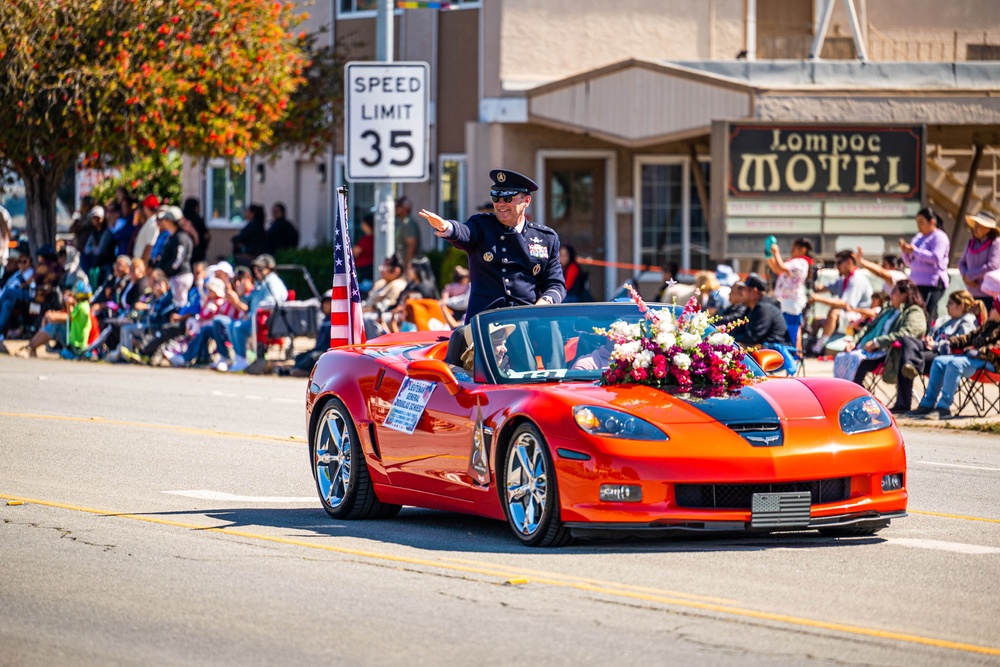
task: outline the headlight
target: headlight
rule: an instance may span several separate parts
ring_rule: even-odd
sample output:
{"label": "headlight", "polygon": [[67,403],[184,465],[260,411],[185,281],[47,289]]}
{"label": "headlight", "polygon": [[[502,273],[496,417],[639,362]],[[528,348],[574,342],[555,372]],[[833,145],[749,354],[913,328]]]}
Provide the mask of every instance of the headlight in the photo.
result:
{"label": "headlight", "polygon": [[659,441],[665,441],[669,439],[666,434],[648,422],[623,412],[611,409],[592,406],[575,406],[573,410],[575,421],[580,428],[589,434],[628,439]]}
{"label": "headlight", "polygon": [[868,432],[884,429],[891,425],[891,418],[883,406],[874,397],[860,397],[851,401],[842,408],[839,417],[840,425],[845,434],[852,434]]}

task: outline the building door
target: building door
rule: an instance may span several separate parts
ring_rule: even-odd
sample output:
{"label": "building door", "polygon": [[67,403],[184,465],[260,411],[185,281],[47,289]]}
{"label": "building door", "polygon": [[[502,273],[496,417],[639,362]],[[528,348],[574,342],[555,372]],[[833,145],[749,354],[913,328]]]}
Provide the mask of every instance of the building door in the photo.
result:
{"label": "building door", "polygon": [[[606,162],[602,159],[549,158],[545,162],[544,204],[545,208],[544,222],[558,233],[563,246],[572,246],[579,257],[605,260],[607,254],[605,227],[606,200],[605,181]],[[590,292],[596,299],[602,299],[604,295],[605,269],[600,266],[581,266],[589,275]]]}

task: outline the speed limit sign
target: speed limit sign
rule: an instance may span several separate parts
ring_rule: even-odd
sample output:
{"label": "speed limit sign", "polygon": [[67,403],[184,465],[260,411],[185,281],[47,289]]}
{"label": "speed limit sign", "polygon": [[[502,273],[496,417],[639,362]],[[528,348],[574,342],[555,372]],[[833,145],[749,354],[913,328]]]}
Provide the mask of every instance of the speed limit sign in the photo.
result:
{"label": "speed limit sign", "polygon": [[345,92],[347,111],[346,127],[347,179],[353,181],[424,181],[428,180],[428,91],[429,65],[423,62],[353,62],[346,65]]}

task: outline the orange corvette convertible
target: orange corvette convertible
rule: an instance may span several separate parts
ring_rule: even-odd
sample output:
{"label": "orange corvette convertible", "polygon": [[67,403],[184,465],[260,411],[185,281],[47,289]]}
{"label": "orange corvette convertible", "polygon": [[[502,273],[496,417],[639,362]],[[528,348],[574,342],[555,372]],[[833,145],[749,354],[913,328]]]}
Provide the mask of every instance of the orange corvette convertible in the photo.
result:
{"label": "orange corvette convertible", "polygon": [[391,518],[404,505],[467,513],[506,521],[519,540],[530,547],[566,545],[575,536],[620,531],[624,533],[755,532],[814,530],[830,535],[870,535],[907,513],[906,464],[903,440],[889,412],[858,384],[824,378],[768,378],[765,372],[781,366],[780,354],[765,349],[746,356],[744,362],[758,380],[731,394],[701,399],[639,384],[601,384],[601,367],[606,367],[611,343],[593,332],[619,322],[639,322],[644,318],[632,302],[514,308],[482,312],[452,335],[430,332],[387,335],[363,345],[330,350],[315,364],[306,399],[311,467],[324,509],[335,519]]}

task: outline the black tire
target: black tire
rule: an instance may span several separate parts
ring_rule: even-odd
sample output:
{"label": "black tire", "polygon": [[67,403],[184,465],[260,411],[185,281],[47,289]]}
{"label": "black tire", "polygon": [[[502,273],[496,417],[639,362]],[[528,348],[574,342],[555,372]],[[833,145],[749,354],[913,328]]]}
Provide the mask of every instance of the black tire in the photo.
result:
{"label": "black tire", "polygon": [[854,528],[846,527],[844,528],[820,528],[819,533],[825,537],[865,537],[875,535],[883,527],[856,527]]}
{"label": "black tire", "polygon": [[314,479],[323,508],[331,517],[341,520],[354,520],[390,518],[399,512],[400,506],[380,502],[375,492],[365,458],[352,417],[344,404],[338,399],[334,398],[325,403],[310,439],[310,458]]}
{"label": "black tire", "polygon": [[[524,423],[516,428],[504,453],[498,491],[510,529],[525,546],[536,547],[554,547],[566,545],[572,540],[572,534],[561,522],[558,487],[553,463],[543,436],[533,424]],[[540,512],[536,521],[535,515]]]}

